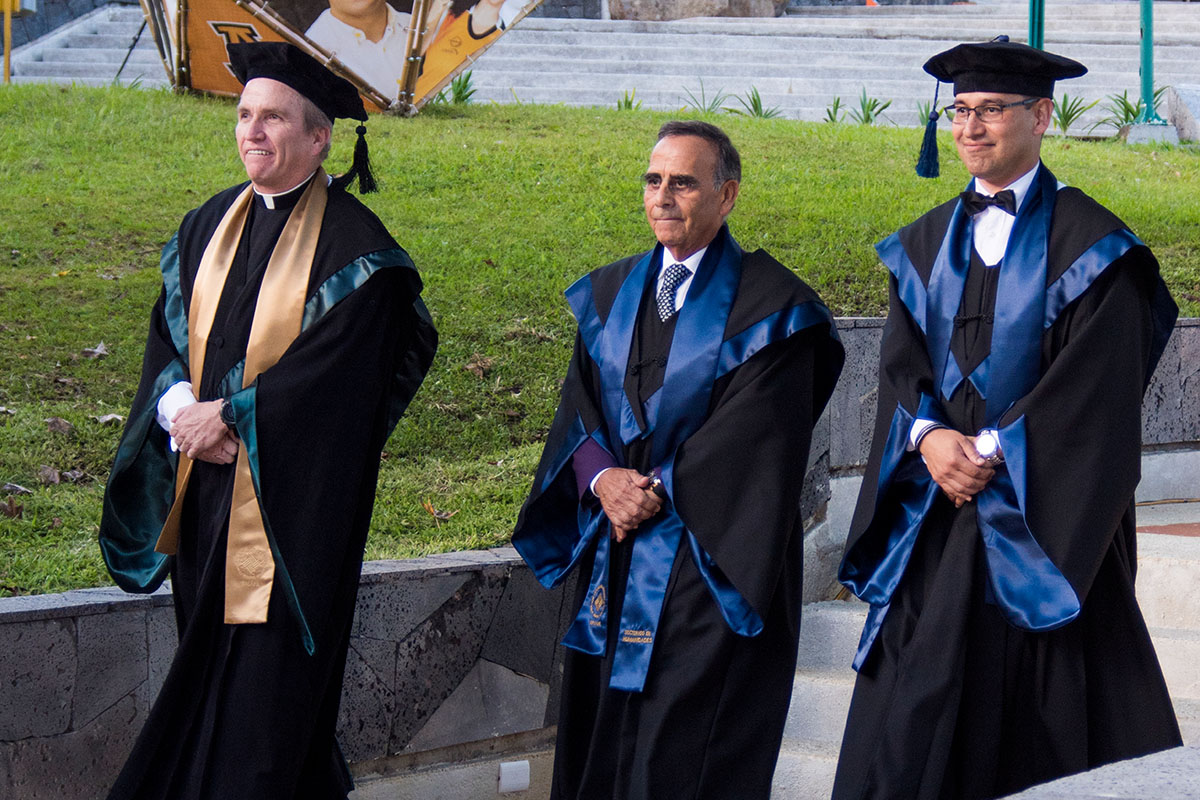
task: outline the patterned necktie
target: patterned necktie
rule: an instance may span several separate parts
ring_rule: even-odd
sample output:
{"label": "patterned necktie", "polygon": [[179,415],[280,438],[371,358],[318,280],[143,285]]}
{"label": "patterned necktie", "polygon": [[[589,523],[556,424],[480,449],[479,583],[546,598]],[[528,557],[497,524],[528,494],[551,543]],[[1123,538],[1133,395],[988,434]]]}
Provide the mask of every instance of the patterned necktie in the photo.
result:
{"label": "patterned necktie", "polygon": [[690,274],[690,270],[682,264],[676,263],[668,267],[664,274],[661,287],[657,295],[657,308],[660,319],[664,322],[676,313],[675,298],[677,289]]}
{"label": "patterned necktie", "polygon": [[1016,210],[1015,193],[1011,190],[1004,190],[993,196],[985,195],[971,190],[967,190],[960,194],[965,212],[972,216],[985,210],[990,206],[995,206],[1003,210],[1010,215],[1015,216]]}

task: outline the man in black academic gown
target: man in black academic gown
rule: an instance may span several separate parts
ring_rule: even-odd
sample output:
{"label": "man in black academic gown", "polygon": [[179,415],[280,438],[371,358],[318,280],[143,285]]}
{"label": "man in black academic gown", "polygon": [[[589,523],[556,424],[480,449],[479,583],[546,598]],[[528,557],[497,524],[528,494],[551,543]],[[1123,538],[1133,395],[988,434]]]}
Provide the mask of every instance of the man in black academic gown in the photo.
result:
{"label": "man in black academic gown", "polygon": [[245,86],[237,107],[236,140],[250,182],[222,192],[188,215],[162,253],[163,290],[152,314],[142,378],[105,494],[100,545],[113,578],[128,591],[152,591],[170,573],[180,639],[174,661],[138,741],[110,796],[114,800],[284,800],[345,798],[353,784],[334,738],[347,645],[382,447],[427,370],[437,343],[412,262],[374,215],[343,188],[357,174],[361,191],[372,188],[362,125],[352,172],[334,181],[322,170],[334,117],[367,118],[355,88],[289,44],[257,43],[229,46],[231,69]]}
{"label": "man in black academic gown", "polygon": [[1134,593],[1135,549],[1134,492],[1139,478],[1141,398],[1177,314],[1152,253],[1118,218],[1077,189],[1066,187],[1040,161],[1041,138],[1050,124],[1054,81],[1086,72],[1077,62],[1005,40],[957,46],[930,59],[924,69],[955,87],[954,104],[946,109],[959,155],[974,178],[968,189],[876,246],[890,273],[890,310],[883,338],[875,438],[839,576],[870,608],[855,663],[859,672],[838,766],[834,798],[991,798],[1081,770],[1181,744],[1172,705]]}
{"label": "man in black academic gown", "polygon": [[813,424],[822,411],[842,366],[843,353],[829,312],[807,285],[762,250],[744,254],[724,224],[739,194],[740,158],[725,133],[708,123],[689,121],[664,124],[645,173],[644,211],[659,243],[653,250],[615,262],[582,278],[565,293],[580,328],[560,404],[531,490],[512,541],[545,586],[557,585],[578,565],[577,618],[568,632],[552,797],[556,799],[767,798],[791,694],[799,625],[803,544],[799,506]]}

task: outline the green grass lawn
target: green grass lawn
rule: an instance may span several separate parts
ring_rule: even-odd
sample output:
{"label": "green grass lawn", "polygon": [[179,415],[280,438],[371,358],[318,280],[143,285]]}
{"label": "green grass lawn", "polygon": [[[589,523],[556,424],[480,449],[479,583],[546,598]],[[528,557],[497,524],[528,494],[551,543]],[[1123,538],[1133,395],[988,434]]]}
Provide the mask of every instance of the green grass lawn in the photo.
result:
{"label": "green grass lawn", "polygon": [[[431,107],[415,119],[373,117],[368,134],[381,191],[366,200],[413,256],[426,282],[425,297],[441,334],[441,347],[428,379],[386,448],[367,558],[393,558],[504,543],[537,461],[572,341],[574,325],[560,292],[588,269],[650,246],[638,182],[656,131],[667,113],[524,106]],[[0,594],[48,592],[108,582],[95,545],[102,488],[121,427],[99,422],[105,414],[126,414],[137,380],[149,310],[159,289],[158,252],[187,210],[244,177],[234,149],[232,102],[136,90],[17,86],[0,89],[0,405],[14,413],[0,412],[0,479],[34,491],[11,500],[24,508],[18,519],[0,515]],[[838,315],[880,315],[886,301],[885,271],[875,260],[871,244],[963,187],[967,177],[942,134],[943,178],[922,181],[912,172],[921,131],[726,117],[719,119],[743,153],[743,191],[730,225],[744,248],[765,247],[814,285]],[[1117,212],[1154,249],[1185,316],[1200,313],[1200,155],[1196,151],[1053,139],[1044,146],[1045,159],[1062,180],[1081,187]],[[341,124],[328,166],[336,172],[349,166],[353,128]],[[43,485],[42,467],[83,472],[78,482]],[[456,515],[439,526],[420,504],[424,500]],[[74,430],[53,433],[44,420],[66,419]],[[102,342],[110,355],[94,360],[82,352]]]}

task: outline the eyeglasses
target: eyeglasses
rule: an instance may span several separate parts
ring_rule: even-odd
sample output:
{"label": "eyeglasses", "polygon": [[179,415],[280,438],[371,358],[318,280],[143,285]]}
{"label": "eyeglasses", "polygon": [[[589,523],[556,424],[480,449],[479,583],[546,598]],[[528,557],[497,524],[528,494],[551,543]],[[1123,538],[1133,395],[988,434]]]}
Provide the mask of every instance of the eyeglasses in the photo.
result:
{"label": "eyeglasses", "polygon": [[996,122],[1004,116],[1005,109],[1017,106],[1023,106],[1027,108],[1037,102],[1039,98],[1030,98],[1023,100],[1005,104],[987,104],[976,107],[972,107],[957,104],[944,107],[941,112],[954,124],[966,124],[971,114],[975,114],[977,120],[985,124]]}

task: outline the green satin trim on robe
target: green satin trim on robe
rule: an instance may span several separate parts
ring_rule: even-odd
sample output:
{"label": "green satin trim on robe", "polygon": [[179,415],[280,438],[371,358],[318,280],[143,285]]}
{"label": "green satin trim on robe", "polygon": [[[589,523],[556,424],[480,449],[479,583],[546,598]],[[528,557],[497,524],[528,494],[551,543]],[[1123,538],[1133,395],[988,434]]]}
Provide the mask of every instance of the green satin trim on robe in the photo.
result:
{"label": "green satin trim on robe", "polygon": [[155,551],[154,547],[173,500],[178,455],[170,450],[168,434],[157,424],[157,399],[174,383],[187,380],[188,329],[179,276],[178,233],[163,246],[160,262],[164,291],[164,316],[174,347],[181,357],[170,362],[156,377],[148,396],[147,406],[131,418],[119,444],[104,496],[99,541],[101,552],[109,572],[118,586],[127,592],[148,593],[158,589],[169,572],[171,558]]}
{"label": "green satin trim on robe", "polygon": [[169,571],[171,558],[154,550],[162,525],[173,502],[178,455],[170,450],[168,434],[157,424],[157,399],[174,383],[187,379],[184,363],[173,359],[157,376],[149,394],[150,400],[140,413],[132,417],[120,442],[104,495],[102,523],[99,540],[101,552],[109,572],[117,585],[125,591],[133,593],[150,593],[159,588]]}
{"label": "green satin trim on robe", "polygon": [[256,412],[257,387],[253,385],[228,397],[233,409],[237,431],[246,449],[255,492],[258,499],[263,525],[275,564],[275,577],[290,609],[296,618],[305,650],[311,657],[315,652],[315,643],[288,570],[279,550],[262,497],[259,454],[257,441]]}
{"label": "green satin trim on robe", "polygon": [[188,322],[181,289],[179,273],[178,234],[177,231],[163,248],[160,260],[160,270],[162,274],[165,294],[164,317],[169,329],[173,345],[184,363],[188,363]]}

